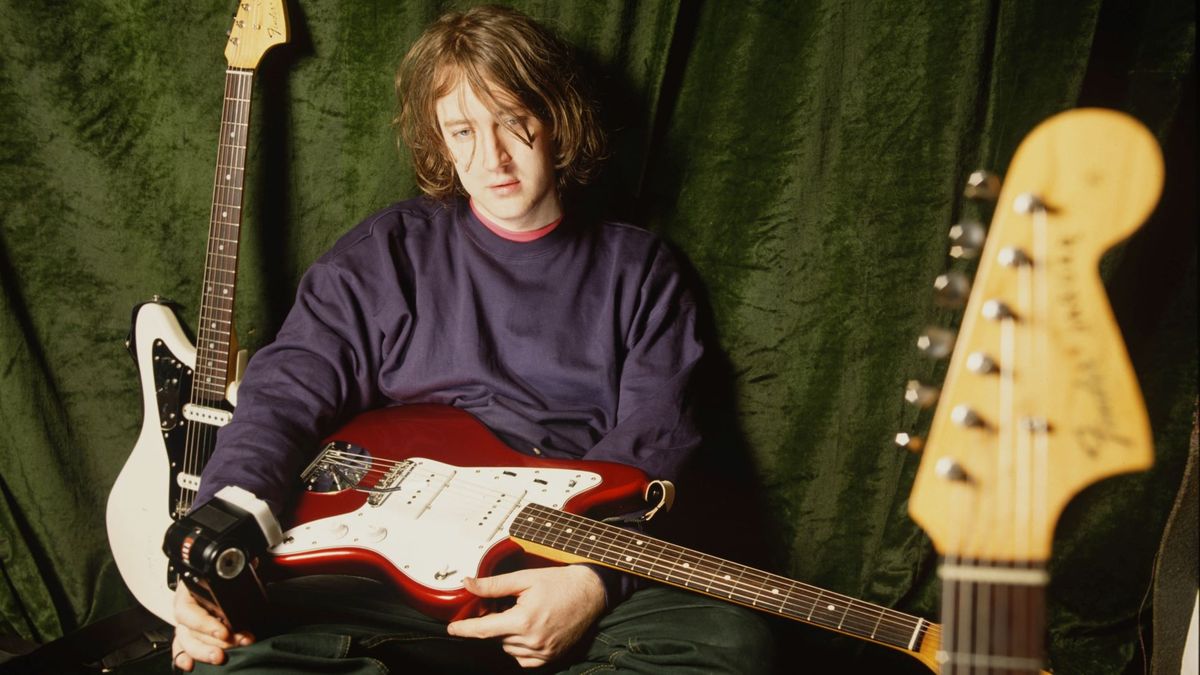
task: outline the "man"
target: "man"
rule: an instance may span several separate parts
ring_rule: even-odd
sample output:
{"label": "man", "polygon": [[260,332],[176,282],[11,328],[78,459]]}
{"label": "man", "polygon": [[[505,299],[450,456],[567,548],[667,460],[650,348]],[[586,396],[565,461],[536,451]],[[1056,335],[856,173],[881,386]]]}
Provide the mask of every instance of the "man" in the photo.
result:
{"label": "man", "polygon": [[[200,504],[225,485],[240,485],[282,512],[319,439],[361,411],[391,405],[440,402],[470,411],[517,451],[552,457],[615,461],[636,466],[652,477],[673,479],[700,440],[687,412],[688,381],[703,351],[695,333],[695,305],[665,244],[643,230],[563,212],[566,191],[589,180],[601,155],[602,137],[578,87],[567,49],[539,25],[511,9],[484,7],[441,17],[413,46],[397,73],[398,127],[412,154],[425,197],[397,204],[365,220],[316,262],[301,281],[297,300],[276,340],[254,357],[239,390],[239,405],[203,475]],[[375,604],[377,589],[344,601],[371,616],[271,637],[232,633],[181,589],[177,594],[174,666],[180,670],[228,661],[231,668],[319,672],[337,662],[337,672],[373,672],[373,659],[389,659],[403,667],[493,670],[508,666],[551,667],[751,671],[770,657],[760,619],[744,610],[662,587],[634,591],[633,579],[598,567],[570,565],[526,570],[466,581],[466,589],[480,597],[516,599],[508,610],[440,626],[401,607]],[[310,584],[303,595],[313,601],[323,593]]]}

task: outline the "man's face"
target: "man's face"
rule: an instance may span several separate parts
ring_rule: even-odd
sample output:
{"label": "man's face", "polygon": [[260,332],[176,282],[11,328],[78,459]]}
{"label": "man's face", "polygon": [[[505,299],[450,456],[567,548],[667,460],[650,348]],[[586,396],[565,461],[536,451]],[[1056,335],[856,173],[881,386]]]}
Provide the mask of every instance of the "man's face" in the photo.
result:
{"label": "man's face", "polygon": [[561,217],[561,206],[555,186],[555,172],[547,130],[543,123],[518,104],[515,98],[494,90],[494,97],[499,106],[496,113],[491,112],[463,77],[453,90],[436,102],[437,120],[460,181],[479,211],[494,223],[512,231],[529,231],[542,227]]}

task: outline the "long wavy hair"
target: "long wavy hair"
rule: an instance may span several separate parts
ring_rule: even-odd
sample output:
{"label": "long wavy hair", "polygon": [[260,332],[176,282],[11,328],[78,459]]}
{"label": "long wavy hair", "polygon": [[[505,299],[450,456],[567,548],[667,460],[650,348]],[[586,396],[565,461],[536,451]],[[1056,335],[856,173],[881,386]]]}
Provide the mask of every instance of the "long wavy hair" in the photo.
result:
{"label": "long wavy hair", "polygon": [[604,138],[593,107],[585,96],[570,48],[538,23],[514,9],[496,6],[482,6],[443,15],[420,36],[400,64],[394,79],[399,108],[393,122],[399,142],[409,147],[419,187],[430,196],[441,200],[463,191],[437,120],[435,104],[464,80],[495,115],[512,106],[496,98],[514,99],[549,128],[559,192],[587,183],[594,175],[604,154]]}

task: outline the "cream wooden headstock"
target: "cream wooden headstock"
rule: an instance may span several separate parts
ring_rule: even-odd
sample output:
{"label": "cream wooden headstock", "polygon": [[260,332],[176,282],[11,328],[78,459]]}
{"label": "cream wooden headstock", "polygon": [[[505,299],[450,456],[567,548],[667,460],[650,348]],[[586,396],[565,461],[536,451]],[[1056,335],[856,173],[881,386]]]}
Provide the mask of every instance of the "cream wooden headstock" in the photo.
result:
{"label": "cream wooden headstock", "polygon": [[1064,505],[1085,486],[1115,474],[1145,469],[1152,463],[1151,436],[1140,390],[1097,271],[1101,254],[1138,228],[1156,205],[1164,178],[1161,154],[1153,136],[1133,118],[1110,110],[1080,109],[1058,114],[1036,127],[1019,146],[998,199],[991,229],[984,247],[910,501],[910,514],[925,529],[942,555],[997,561],[1043,561],[1048,559],[1055,524]]}
{"label": "cream wooden headstock", "polygon": [[252,69],[256,67],[264,53],[274,45],[286,43],[289,37],[288,25],[284,0],[244,0],[238,3],[238,8],[230,31],[225,53],[229,67]]}

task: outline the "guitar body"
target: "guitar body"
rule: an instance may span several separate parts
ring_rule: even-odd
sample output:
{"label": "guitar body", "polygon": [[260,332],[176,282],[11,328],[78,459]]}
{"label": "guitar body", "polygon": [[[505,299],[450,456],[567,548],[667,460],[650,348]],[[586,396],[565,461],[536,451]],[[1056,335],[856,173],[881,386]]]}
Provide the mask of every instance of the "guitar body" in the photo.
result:
{"label": "guitar body", "polygon": [[[508,526],[521,508],[531,502],[573,513],[621,514],[639,508],[648,482],[643,474],[633,467],[600,461],[552,460],[524,455],[508,448],[470,414],[449,406],[410,405],[377,410],[360,415],[330,438],[304,475],[305,487],[285,524],[284,539],[263,562],[265,575],[295,576],[318,573],[360,574],[392,581],[412,606],[432,617],[447,620],[483,614],[482,602],[463,588],[463,578],[485,576],[512,569],[546,564],[545,560],[526,555],[509,537]],[[388,492],[366,492],[362,488],[392,490]]]}
{"label": "guitar body", "polygon": [[[168,559],[162,552],[162,534],[188,503],[185,496],[199,487],[199,466],[188,467],[184,445],[188,429],[208,425],[184,419],[183,408],[190,395],[196,352],[170,306],[157,302],[148,302],[137,308],[132,329],[131,344],[137,359],[143,403],[143,423],[137,442],[114,484],[107,503],[106,522],[111,549],[121,575],[139,603],[164,620],[172,621],[172,596]],[[215,427],[199,430],[200,437],[215,438]]]}

